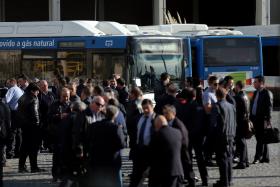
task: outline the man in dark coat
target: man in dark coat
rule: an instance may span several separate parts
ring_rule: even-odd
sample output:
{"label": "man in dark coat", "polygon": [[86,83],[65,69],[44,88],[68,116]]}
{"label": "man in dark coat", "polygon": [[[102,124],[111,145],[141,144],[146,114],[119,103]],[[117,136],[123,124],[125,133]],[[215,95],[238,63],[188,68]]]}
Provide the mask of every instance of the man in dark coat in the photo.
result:
{"label": "man in dark coat", "polygon": [[10,110],[8,106],[2,102],[1,97],[0,98],[0,123],[1,127],[0,134],[0,187],[3,187],[3,167],[5,163],[5,153],[4,149],[5,145],[9,139],[9,136],[11,136],[10,132],[11,130],[11,115]]}
{"label": "man in dark coat", "polygon": [[251,103],[250,112],[250,117],[254,125],[256,135],[256,140],[257,140],[255,157],[253,163],[254,164],[256,164],[260,162],[265,162],[269,163],[270,162],[268,145],[263,143],[263,141],[264,129],[271,124],[271,115],[273,107],[273,96],[271,92],[267,89],[264,87],[265,80],[263,76],[257,76],[256,78],[255,76],[254,86],[256,90],[254,93]]}
{"label": "man in dark coat", "polygon": [[50,141],[48,131],[48,121],[49,123],[48,116],[48,112],[50,107],[55,100],[55,96],[52,92],[48,90],[48,84],[46,80],[41,80],[39,84],[40,90],[40,92],[38,96],[39,104],[40,120],[42,131],[43,148],[46,149],[51,149],[50,145]]}
{"label": "man in dark coat", "polygon": [[194,187],[195,185],[195,181],[194,177],[195,177],[193,170],[191,159],[190,157],[188,148],[189,144],[189,139],[188,132],[185,126],[181,120],[176,117],[176,109],[174,106],[170,105],[165,105],[163,109],[163,113],[168,122],[168,124],[169,126],[179,130],[181,132],[183,140],[183,142],[181,150],[181,160],[183,165],[184,173],[185,178],[188,180],[188,186],[190,187]]}
{"label": "man in dark coat", "polygon": [[41,137],[40,136],[41,133],[39,115],[39,102],[37,96],[39,93],[39,88],[35,83],[30,83],[27,87],[23,96],[19,99],[18,104],[18,113],[21,125],[22,131],[22,145],[20,150],[19,167],[19,172],[27,172],[27,169],[25,165],[27,156],[29,156],[31,168],[31,172],[40,172],[45,170],[38,168],[37,162],[38,150],[39,150]]}
{"label": "man in dark coat", "polygon": [[180,94],[182,98],[186,99],[186,103],[178,102],[177,104],[177,108],[175,109],[178,109],[177,117],[182,120],[188,131],[189,135],[189,152],[192,159],[192,149],[194,149],[198,167],[202,181],[202,185],[204,186],[208,186],[208,172],[206,166],[205,159],[203,151],[203,147],[204,141],[206,134],[206,114],[203,108],[202,104],[198,104],[196,101],[196,93],[195,89],[191,88],[186,88],[182,90],[181,94]]}
{"label": "man in dark coat", "polygon": [[125,106],[126,106],[126,105],[128,101],[128,95],[129,97],[128,89],[125,85],[125,83],[124,79],[120,78],[118,79],[117,80],[117,85],[116,89],[118,93],[118,99],[121,104]]}
{"label": "man in dark coat", "polygon": [[155,112],[158,114],[163,114],[163,111],[162,110],[164,106],[168,104],[171,105],[175,105],[177,101],[176,96],[177,92],[177,88],[174,84],[170,83],[169,85],[168,83],[166,90],[166,95],[165,93],[162,97],[161,96],[158,100],[155,107]]}
{"label": "man in dark coat", "polygon": [[220,176],[220,180],[213,184],[213,187],[227,187],[232,185],[232,172],[233,150],[233,144],[236,131],[236,111],[233,105],[226,101],[226,97],[227,91],[223,88],[218,88],[216,92],[216,96],[218,100],[211,112],[212,114],[212,118],[211,122],[214,123],[216,127],[214,133],[215,137],[216,153],[216,158],[219,169]]}
{"label": "man in dark coat", "polygon": [[134,146],[135,148],[137,136],[137,123],[139,119],[139,116],[143,113],[141,105],[142,101],[142,91],[137,87],[133,88],[132,88],[132,89],[129,96],[129,101],[127,104],[127,117],[126,119],[127,129],[129,137],[129,146],[132,150]]}
{"label": "man in dark coat", "polygon": [[170,81],[170,75],[166,72],[161,74],[160,81],[156,81],[154,91],[154,99],[157,103],[158,101],[158,99],[162,97],[166,92],[166,87],[167,85]]}
{"label": "man in dark coat", "polygon": [[53,181],[58,181],[56,180],[62,176],[60,176],[61,172],[61,159],[62,161],[61,154],[62,146],[60,140],[60,128],[63,124],[70,112],[71,112],[70,107],[70,90],[67,88],[62,88],[61,92],[60,93],[60,99],[52,104],[49,111],[49,116],[50,122],[49,127],[49,131],[53,148],[53,164],[52,169]]}
{"label": "man in dark coat", "polygon": [[155,133],[152,138],[150,146],[151,146],[151,166],[149,178],[149,186],[154,187],[183,187],[183,168],[181,160],[181,148],[184,143],[183,137],[181,132],[177,129],[173,128],[168,125],[167,121],[164,116],[158,116],[155,120]]}
{"label": "man in dark coat", "polygon": [[235,169],[244,169],[249,166],[247,145],[245,135],[245,123],[249,122],[247,121],[249,117],[249,101],[247,96],[244,90],[243,91],[244,85],[245,84],[241,81],[237,81],[236,84],[235,89],[236,93],[235,97],[236,105],[236,114],[237,120],[236,118],[237,123],[236,136],[235,141],[236,139],[236,154],[240,156],[238,164],[233,168]]}
{"label": "man in dark coat", "polygon": [[121,127],[117,125],[114,121],[119,111],[117,107],[113,106],[108,106],[106,109],[106,119],[102,120],[90,125],[88,132],[89,153],[90,173],[89,172],[90,180],[90,185],[98,187],[110,187],[114,186],[117,187],[121,187],[122,185],[120,170],[121,168],[121,150],[125,145],[124,135]]}

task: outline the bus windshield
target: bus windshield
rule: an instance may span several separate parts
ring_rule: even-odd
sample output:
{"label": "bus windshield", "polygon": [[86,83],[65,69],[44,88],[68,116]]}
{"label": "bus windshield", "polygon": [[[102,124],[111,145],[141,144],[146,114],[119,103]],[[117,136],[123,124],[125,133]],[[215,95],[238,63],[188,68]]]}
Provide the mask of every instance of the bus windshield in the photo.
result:
{"label": "bus windshield", "polygon": [[135,64],[135,72],[133,77],[140,79],[141,87],[146,91],[153,90],[155,84],[159,79],[161,73],[165,72],[170,73],[171,81],[179,85],[182,79],[182,74],[184,66],[183,63],[183,53],[182,40],[175,38],[154,38],[140,38],[135,40],[134,58]]}
{"label": "bus windshield", "polygon": [[204,60],[205,66],[258,66],[260,62],[260,47],[258,38],[208,38],[204,40]]}

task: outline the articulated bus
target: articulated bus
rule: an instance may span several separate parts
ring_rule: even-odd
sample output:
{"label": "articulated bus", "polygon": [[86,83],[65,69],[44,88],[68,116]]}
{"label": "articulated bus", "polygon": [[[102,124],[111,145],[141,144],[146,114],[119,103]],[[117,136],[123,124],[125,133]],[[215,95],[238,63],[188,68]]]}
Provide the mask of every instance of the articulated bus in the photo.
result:
{"label": "articulated bus", "polygon": [[77,21],[59,21],[55,22],[24,22],[20,23],[6,22],[0,23],[0,81],[3,84],[7,78],[14,77],[22,73],[26,74],[30,78],[46,79],[50,81],[54,78],[54,71],[58,70],[65,76],[72,78],[93,78],[98,82],[108,78],[113,74],[119,74],[126,79],[129,85],[135,84],[143,88],[148,93],[153,91],[155,80],[158,79],[162,72],[168,72],[171,76],[171,80],[179,84],[184,81],[184,68],[183,39],[179,37],[155,35],[151,36],[145,35],[134,35],[122,25],[115,22]]}

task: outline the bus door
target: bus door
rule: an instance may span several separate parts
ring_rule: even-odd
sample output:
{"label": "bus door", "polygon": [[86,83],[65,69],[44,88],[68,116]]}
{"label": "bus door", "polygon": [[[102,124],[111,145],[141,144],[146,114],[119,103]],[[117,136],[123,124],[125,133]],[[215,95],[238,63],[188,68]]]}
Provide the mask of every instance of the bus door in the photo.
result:
{"label": "bus door", "polygon": [[185,38],[184,41],[184,55],[185,71],[185,76],[186,78],[191,77],[192,77],[192,62],[191,47],[190,40],[189,38]]}

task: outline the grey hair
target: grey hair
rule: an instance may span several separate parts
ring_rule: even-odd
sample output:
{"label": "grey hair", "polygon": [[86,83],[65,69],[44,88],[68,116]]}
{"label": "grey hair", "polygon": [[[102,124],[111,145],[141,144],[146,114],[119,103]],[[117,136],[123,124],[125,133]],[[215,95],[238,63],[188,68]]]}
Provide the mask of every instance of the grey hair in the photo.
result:
{"label": "grey hair", "polygon": [[106,118],[110,120],[112,120],[116,118],[119,112],[119,109],[117,107],[110,105],[106,107]]}
{"label": "grey hair", "polygon": [[163,109],[166,110],[168,111],[166,112],[171,112],[175,114],[176,114],[176,110],[175,106],[168,104],[164,106]]}
{"label": "grey hair", "polygon": [[92,103],[102,100],[103,101],[105,100],[100,96],[97,96],[93,97],[93,98],[91,102]]}
{"label": "grey hair", "polygon": [[74,102],[71,104],[71,108],[72,110],[77,112],[84,111],[87,107],[87,105],[83,102],[79,101],[75,101],[77,102]]}

